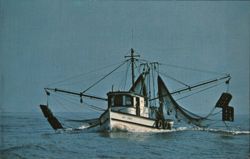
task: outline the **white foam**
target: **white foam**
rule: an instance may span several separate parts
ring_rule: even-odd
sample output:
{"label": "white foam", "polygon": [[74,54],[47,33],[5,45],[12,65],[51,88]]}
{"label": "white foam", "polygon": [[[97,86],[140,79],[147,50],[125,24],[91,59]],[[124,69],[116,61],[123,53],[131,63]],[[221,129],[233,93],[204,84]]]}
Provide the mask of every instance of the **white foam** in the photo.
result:
{"label": "white foam", "polygon": [[206,131],[218,133],[226,133],[236,135],[246,135],[250,134],[250,131],[236,129],[232,128],[231,130],[222,129],[210,128],[202,128],[196,127],[198,128],[193,128],[193,130],[202,131]]}
{"label": "white foam", "polygon": [[[117,127],[111,131],[114,132],[120,132],[118,131],[127,132],[144,133],[166,133],[170,132],[187,131],[205,131],[209,132],[220,133],[236,135],[250,135],[250,131],[245,130],[241,130],[238,128],[231,128],[230,130],[224,129],[210,128],[192,127],[187,127],[183,126],[183,127],[172,128],[171,130],[165,129],[134,129],[126,127],[123,127],[119,126],[121,127]],[[63,131],[67,131],[82,130],[87,130],[88,127],[89,129],[89,125],[84,124],[79,127],[75,129],[76,128],[67,128],[61,131],[56,131],[59,133]],[[98,132],[99,130],[98,128],[94,127],[89,130],[93,130],[93,132]]]}
{"label": "white foam", "polygon": [[114,129],[114,131],[121,131],[128,132],[143,133],[162,133],[173,132],[182,131],[191,130],[190,128],[186,127],[181,127],[170,129],[172,130],[166,129],[136,129],[136,130],[129,128],[124,128],[124,127],[121,129]]}
{"label": "white foam", "polygon": [[170,130],[158,129],[153,129],[149,130],[141,129],[142,130],[138,129],[136,130],[124,128],[123,127],[122,131],[129,132],[134,132],[139,133],[137,132],[144,133],[163,133],[170,132],[187,131],[203,131],[219,133],[225,133],[235,135],[249,135],[250,133],[250,131],[235,129],[228,130],[226,129],[207,128],[193,127],[176,127],[178,128],[174,128]]}
{"label": "white foam", "polygon": [[83,125],[77,128],[78,129],[82,129],[80,130],[88,128],[90,126]]}

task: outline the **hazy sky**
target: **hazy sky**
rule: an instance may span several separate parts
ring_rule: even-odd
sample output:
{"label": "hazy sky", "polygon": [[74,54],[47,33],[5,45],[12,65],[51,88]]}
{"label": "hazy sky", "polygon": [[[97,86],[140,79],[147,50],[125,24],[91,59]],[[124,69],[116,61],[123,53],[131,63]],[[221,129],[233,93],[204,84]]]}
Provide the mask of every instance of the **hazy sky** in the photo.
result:
{"label": "hazy sky", "polygon": [[[249,113],[249,65],[250,43],[250,1],[233,2],[233,1],[188,2],[165,1],[130,1],[64,0],[0,0],[0,104],[2,112],[13,111],[38,111],[38,105],[45,102],[43,88],[53,81],[57,81],[96,68],[121,61],[132,46],[143,57],[154,61],[226,73],[230,73],[232,77],[230,90],[234,97],[231,103],[235,108],[236,113]],[[195,82],[196,77],[190,75]],[[212,99],[214,103],[218,99]],[[207,106],[203,106],[207,112]],[[192,105],[191,109],[196,110]]]}

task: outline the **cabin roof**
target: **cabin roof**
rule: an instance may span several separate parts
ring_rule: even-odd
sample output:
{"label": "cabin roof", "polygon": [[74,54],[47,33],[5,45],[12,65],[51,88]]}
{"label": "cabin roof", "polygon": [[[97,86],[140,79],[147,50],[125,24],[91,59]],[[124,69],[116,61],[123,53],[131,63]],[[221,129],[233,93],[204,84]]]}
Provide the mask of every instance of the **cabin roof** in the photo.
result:
{"label": "cabin roof", "polygon": [[108,92],[107,95],[107,96],[114,95],[130,95],[134,96],[145,97],[140,94],[134,92],[128,91],[110,91],[112,92]]}

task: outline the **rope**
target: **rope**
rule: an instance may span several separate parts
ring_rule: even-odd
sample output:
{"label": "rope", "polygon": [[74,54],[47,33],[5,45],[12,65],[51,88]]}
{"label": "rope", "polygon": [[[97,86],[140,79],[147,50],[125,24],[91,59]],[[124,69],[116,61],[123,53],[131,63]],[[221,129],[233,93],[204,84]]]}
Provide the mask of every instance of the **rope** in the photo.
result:
{"label": "rope", "polygon": [[120,61],[119,63],[115,63],[102,67],[95,69],[92,70],[86,73],[83,73],[69,77],[65,79],[54,82],[47,85],[47,87],[50,87],[51,85],[60,84],[67,81],[78,78],[85,75],[98,71],[103,70],[110,67],[121,63]]}
{"label": "rope", "polygon": [[187,87],[191,87],[189,85],[179,80],[178,80],[175,78],[166,74],[167,73],[159,72],[161,74],[166,77],[171,79],[177,82],[178,83],[179,83]]}
{"label": "rope", "polygon": [[190,85],[190,87],[186,87],[178,89],[170,93],[173,94],[174,94],[186,91],[190,91],[194,89],[194,88],[198,88],[202,86],[204,86],[210,84],[211,86],[211,83],[217,82],[222,80],[226,78],[229,78],[229,76],[224,76],[226,77],[215,78],[217,79],[207,80],[201,81],[196,84]]}
{"label": "rope", "polygon": [[67,108],[69,107],[64,106],[66,105],[62,103],[58,98],[62,98],[61,97],[55,94],[51,94],[56,98],[54,98],[56,102],[60,105],[66,110],[70,112],[71,111]]}
{"label": "rope", "polygon": [[221,83],[211,86],[201,90],[188,95],[184,96],[180,98],[176,99],[176,101],[186,98],[199,93],[207,90],[215,87],[224,83],[225,82],[221,82]]}
{"label": "rope", "polygon": [[228,130],[230,131],[230,125],[229,127],[225,121],[223,121],[223,122]]}
{"label": "rope", "polygon": [[[158,64],[163,66],[175,68],[187,70],[198,72],[207,73],[217,75],[226,75],[226,73],[217,72],[208,70],[194,68],[182,66],[172,64],[168,64],[162,63],[159,62]],[[138,60],[148,63],[149,63],[151,62],[145,59],[138,59]]]}
{"label": "rope", "polygon": [[127,80],[128,71],[130,66],[130,63],[127,64],[127,65],[125,77],[125,80],[123,89],[125,90],[126,86]]}
{"label": "rope", "polygon": [[[120,76],[121,78],[118,86],[119,90],[125,90],[126,88],[128,75],[128,71],[131,63],[127,62],[127,65],[125,70],[123,71],[118,72],[120,73],[121,72],[125,72],[124,75],[125,76]],[[117,76],[115,77],[120,77],[118,76]]]}
{"label": "rope", "polygon": [[170,64],[158,63],[161,65],[169,67],[177,68],[182,69],[189,70],[197,72],[207,73],[212,74],[221,75],[225,75],[225,73],[221,73],[213,71],[200,69],[193,68],[182,66],[181,66]]}
{"label": "rope", "polygon": [[85,102],[83,102],[84,104],[90,107],[95,110],[100,111],[104,111],[106,110],[98,107]]}
{"label": "rope", "polygon": [[[54,94],[55,97],[60,98],[60,99],[65,101],[69,103],[71,105],[67,105],[68,107],[72,107],[73,106],[78,107],[79,105],[80,104],[75,102],[76,99],[70,98],[68,95],[67,97],[61,94],[60,95],[62,96],[60,96],[56,94]],[[73,97],[72,95],[71,97]],[[63,103],[62,105],[64,105]]]}
{"label": "rope", "polygon": [[107,77],[111,74],[118,69],[128,61],[127,59],[126,61],[125,61],[113,70],[109,73],[94,83],[89,87],[83,91],[81,92],[84,93],[96,85]]}
{"label": "rope", "polygon": [[214,125],[218,123],[218,121],[213,120],[213,122],[206,125],[208,126],[206,127]]}
{"label": "rope", "polygon": [[[73,99],[67,98],[64,96],[53,95],[55,96],[62,99],[63,100],[68,102],[76,106],[78,106],[76,105],[83,106],[80,104],[75,102],[75,99],[73,102]],[[83,102],[87,107],[87,108],[101,112],[99,111],[105,111],[105,109],[100,108],[96,106],[89,104],[85,102]],[[60,104],[64,106],[66,106],[60,102],[57,100],[59,103]],[[69,109],[68,111],[70,111]]]}
{"label": "rope", "polygon": [[[222,110],[220,110],[220,111],[210,115],[208,116],[214,116],[222,112]],[[214,108],[215,110],[215,107]]]}

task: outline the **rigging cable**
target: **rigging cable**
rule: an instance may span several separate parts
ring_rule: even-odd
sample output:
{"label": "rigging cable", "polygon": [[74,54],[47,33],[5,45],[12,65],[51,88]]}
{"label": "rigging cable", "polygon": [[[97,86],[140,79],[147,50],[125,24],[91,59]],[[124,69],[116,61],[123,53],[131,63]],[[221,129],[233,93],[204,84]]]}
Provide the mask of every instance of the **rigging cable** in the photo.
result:
{"label": "rigging cable", "polygon": [[127,63],[126,73],[125,76],[125,80],[123,88],[124,91],[126,87],[126,85],[128,76],[127,78],[128,74],[128,72],[130,65],[130,63]]}
{"label": "rigging cable", "polygon": [[206,70],[193,68],[181,66],[170,64],[159,63],[159,64],[164,66],[176,68],[188,70],[199,72],[212,74],[221,75],[226,75],[226,73],[221,73],[213,71]]}
{"label": "rigging cable", "polygon": [[207,90],[215,87],[224,83],[225,82],[221,82],[221,83],[216,84],[209,87],[205,88],[201,90],[188,95],[181,97],[175,100],[177,101],[188,97],[199,93]]}
{"label": "rigging cable", "polygon": [[[177,101],[188,97],[196,94],[204,91],[215,87],[222,84],[223,83],[225,82],[221,82],[221,83],[211,86],[207,88],[201,90],[188,95],[177,99],[174,101]],[[213,116],[211,114],[214,112],[215,108],[215,106],[210,112],[209,114],[204,117],[201,118],[206,119],[208,119],[209,116]],[[192,113],[190,112],[186,110],[187,112]],[[192,114],[195,115],[197,114]]]}
{"label": "rigging cable", "polygon": [[[70,100],[57,95],[58,94],[53,94],[55,101],[56,102],[66,110],[69,112],[71,112],[70,109],[69,111],[67,107],[68,105],[67,106],[62,102],[59,100],[63,100],[70,103],[74,105],[79,105],[74,102],[70,101]],[[69,120],[63,116],[57,115],[57,117],[64,120]],[[60,123],[64,126],[62,127],[71,127],[64,122],[62,122]],[[90,109],[95,111],[96,110],[89,108],[91,107],[87,107]],[[99,112],[98,109],[97,111]]]}
{"label": "rigging cable", "polygon": [[170,93],[173,94],[180,93],[186,91],[190,91],[194,89],[195,88],[196,88],[210,84],[216,82],[220,81],[224,79],[228,78],[227,81],[231,79],[229,78],[231,78],[229,74],[227,74],[227,76],[222,77],[210,80],[207,80],[199,82],[196,84],[191,85],[190,87],[178,89]]}
{"label": "rigging cable", "polygon": [[125,61],[113,70],[109,73],[104,76],[100,79],[94,83],[86,89],[80,93],[84,93],[96,85],[107,77],[111,74],[118,69],[128,61],[129,60],[125,60]]}
{"label": "rigging cable", "polygon": [[123,72],[121,73],[125,72],[123,76],[115,76],[117,77],[121,77],[120,81],[118,85],[119,90],[125,90],[127,81],[128,70],[130,65],[129,64],[131,63],[127,62],[127,65],[125,70],[118,72],[116,73],[120,73]]}
{"label": "rigging cable", "polygon": [[[214,116],[219,114],[223,111],[221,110],[213,114],[209,115],[210,116]],[[215,108],[215,107],[214,106],[214,108]]]}
{"label": "rigging cable", "polygon": [[[47,85],[47,87],[52,86],[50,85],[60,84],[67,81],[78,78],[80,77],[94,72],[97,71],[103,70],[110,67],[121,63],[120,61],[119,63],[115,63],[102,67],[95,69],[92,70],[87,72],[88,73],[83,73],[69,77],[65,79],[54,82]],[[124,62],[123,60],[122,63]]]}
{"label": "rigging cable", "polygon": [[[75,106],[80,105],[78,106],[83,106],[80,104],[75,102],[75,99],[70,99],[69,97],[67,98],[64,96],[62,96],[54,95],[61,99],[75,105]],[[105,111],[105,109],[100,108],[96,106],[89,104],[85,102],[83,102],[88,108],[93,110],[100,111]],[[63,105],[62,102],[61,104]]]}
{"label": "rigging cable", "polygon": [[187,87],[189,87],[191,86],[187,84],[179,80],[178,80],[175,78],[166,74],[167,73],[159,72],[158,73],[163,75],[164,76],[177,82],[178,83]]}
{"label": "rigging cable", "polygon": [[[52,96],[54,96],[55,101],[66,110],[69,112],[72,111],[68,109],[68,106],[67,106],[58,99],[66,100],[61,98],[63,97],[61,97],[55,94],[52,94]],[[71,104],[75,104],[73,103],[71,102]]]}

